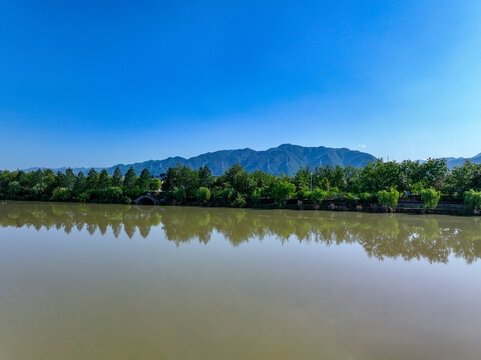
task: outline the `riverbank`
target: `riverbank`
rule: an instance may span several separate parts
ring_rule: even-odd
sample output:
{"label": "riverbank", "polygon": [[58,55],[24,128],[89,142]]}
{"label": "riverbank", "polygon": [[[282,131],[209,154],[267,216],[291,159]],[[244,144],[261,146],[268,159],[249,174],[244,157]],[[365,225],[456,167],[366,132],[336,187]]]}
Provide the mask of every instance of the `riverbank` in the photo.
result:
{"label": "riverbank", "polygon": [[[311,210],[330,211],[342,211],[376,213],[400,213],[420,215],[431,214],[461,216],[479,216],[481,213],[467,207],[462,200],[446,197],[441,199],[436,208],[425,208],[421,199],[417,195],[399,199],[397,206],[393,207],[384,206],[372,201],[349,201],[343,198],[331,199],[325,199],[320,203],[315,203],[309,200],[287,199],[285,203],[281,206],[271,199],[261,199],[256,204],[248,203],[243,207],[253,209],[285,209],[307,211]],[[218,207],[231,208],[236,206],[229,206],[217,201],[201,203],[193,199],[189,199],[180,202],[174,199],[165,199],[158,195],[144,195],[132,201],[138,205],[196,206],[201,207]]]}
{"label": "riverbank", "polygon": [[[466,206],[462,200],[449,197],[441,198],[436,208],[425,208],[421,199],[418,195],[398,199],[398,205],[393,207],[380,205],[376,202],[372,201],[349,201],[345,198],[324,199],[321,203],[315,203],[310,200],[287,199],[284,204],[280,205],[272,199],[266,198],[262,198],[256,203],[247,202],[242,208],[271,210],[269,209],[285,209],[303,211],[331,211],[338,212],[342,211],[372,213],[400,213],[418,215],[426,215],[430,214],[458,216],[480,216],[481,212],[472,209]],[[187,206],[217,208],[237,208],[240,206],[227,205],[219,201],[213,201],[200,203],[194,198],[179,201],[165,198],[162,193],[153,194],[148,193],[136,198],[131,198],[131,203],[137,205]],[[120,204],[115,202],[102,201],[104,202],[90,202],[88,203]],[[2,206],[9,201],[24,201],[22,200],[1,200]],[[76,201],[65,201],[61,203],[83,203]],[[129,205],[122,202],[121,205]]]}

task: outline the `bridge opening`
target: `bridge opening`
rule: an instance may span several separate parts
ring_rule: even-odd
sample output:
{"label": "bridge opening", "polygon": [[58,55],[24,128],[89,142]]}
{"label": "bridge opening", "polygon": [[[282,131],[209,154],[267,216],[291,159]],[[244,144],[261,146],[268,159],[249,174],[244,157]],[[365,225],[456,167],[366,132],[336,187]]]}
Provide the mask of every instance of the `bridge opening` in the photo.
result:
{"label": "bridge opening", "polygon": [[143,197],[137,201],[137,204],[142,205],[155,205],[155,202],[149,197]]}

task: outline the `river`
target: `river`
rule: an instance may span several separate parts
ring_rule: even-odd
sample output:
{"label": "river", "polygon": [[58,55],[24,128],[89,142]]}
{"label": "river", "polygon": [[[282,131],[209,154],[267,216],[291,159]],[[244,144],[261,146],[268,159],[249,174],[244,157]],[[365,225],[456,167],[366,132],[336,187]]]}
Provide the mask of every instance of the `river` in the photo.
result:
{"label": "river", "polygon": [[182,359],[277,359],[381,360],[394,359],[481,359],[481,217],[431,216],[339,212],[79,204],[8,201],[0,206],[0,360]]}

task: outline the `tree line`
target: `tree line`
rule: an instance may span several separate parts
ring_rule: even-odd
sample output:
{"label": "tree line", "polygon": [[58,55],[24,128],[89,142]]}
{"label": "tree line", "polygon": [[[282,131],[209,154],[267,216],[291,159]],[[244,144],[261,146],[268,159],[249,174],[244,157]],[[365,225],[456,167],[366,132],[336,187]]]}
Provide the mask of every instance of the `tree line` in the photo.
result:
{"label": "tree line", "polygon": [[144,169],[139,177],[131,167],[123,177],[118,167],[111,177],[104,168],[101,172],[91,169],[86,176],[81,172],[75,174],[70,168],[63,172],[55,173],[51,170],[39,170],[27,173],[22,171],[0,171],[0,198],[5,199],[127,203],[146,192],[161,192],[167,200],[175,200],[177,204],[184,202],[205,204],[212,203],[235,207],[255,206],[263,199],[269,199],[276,202],[281,206],[290,198],[320,203],[327,198],[343,198],[348,201],[369,201],[388,206],[396,206],[399,196],[420,195],[426,207],[436,207],[441,195],[465,199],[468,205],[474,208],[481,208],[481,165],[467,161],[463,165],[449,169],[446,159],[429,159],[423,162],[406,160],[401,162],[391,161],[386,162],[381,159],[370,163],[363,168],[334,166],[310,167],[301,167],[294,176],[269,174],[260,170],[250,173],[238,164],[234,164],[220,176],[214,176],[208,166],[195,169],[179,164],[168,169],[162,182],[152,177],[148,169]]}
{"label": "tree line", "polygon": [[92,168],[87,175],[80,171],[77,175],[69,167],[64,173],[60,171],[56,173],[49,169],[28,172],[20,171],[0,171],[0,198],[14,200],[66,201],[85,202],[118,203],[130,203],[131,199],[139,196],[149,191],[158,191],[161,186],[161,180],[152,178],[150,172],[145,168],[138,177],[131,167],[123,177],[119,168],[115,169],[113,176],[109,175],[105,169],[99,172]]}

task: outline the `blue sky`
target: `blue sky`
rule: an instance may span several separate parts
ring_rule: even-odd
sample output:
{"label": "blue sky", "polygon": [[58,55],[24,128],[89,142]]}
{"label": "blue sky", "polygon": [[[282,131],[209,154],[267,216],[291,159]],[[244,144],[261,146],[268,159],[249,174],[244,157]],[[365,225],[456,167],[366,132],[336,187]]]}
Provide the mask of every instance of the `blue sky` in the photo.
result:
{"label": "blue sky", "polygon": [[23,168],[31,166],[108,166],[178,155],[187,157],[210,151],[248,147],[259,150],[287,143],[309,146],[347,147],[398,160],[445,156],[472,156],[481,152],[481,2],[475,1],[223,1],[182,2],[144,1],[0,1],[0,168]]}

